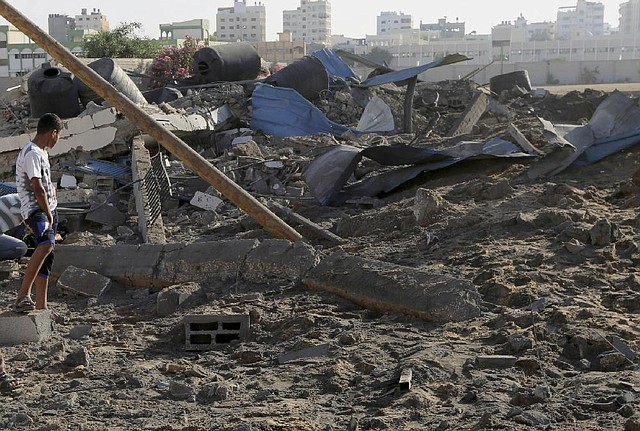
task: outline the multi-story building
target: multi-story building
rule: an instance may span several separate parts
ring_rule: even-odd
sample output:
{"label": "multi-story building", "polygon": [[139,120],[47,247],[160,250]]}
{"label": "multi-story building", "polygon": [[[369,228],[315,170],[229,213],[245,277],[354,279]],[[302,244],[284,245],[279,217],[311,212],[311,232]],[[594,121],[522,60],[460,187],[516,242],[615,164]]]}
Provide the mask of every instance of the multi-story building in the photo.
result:
{"label": "multi-story building", "polygon": [[295,10],[287,10],[283,11],[283,32],[289,31],[293,35],[293,39],[303,41],[311,44],[326,45],[330,45],[331,41],[331,5],[330,0],[300,0],[300,6]]}
{"label": "multi-story building", "polygon": [[465,35],[465,22],[459,22],[458,18],[456,18],[456,22],[447,22],[446,17],[438,19],[438,23],[426,24],[420,23],[420,28],[421,32],[425,32],[425,35],[428,35],[428,39],[438,39],[442,40],[447,39],[463,39]]}
{"label": "multi-story building", "polygon": [[383,11],[377,18],[377,34],[379,35],[397,30],[405,30],[413,28],[413,18],[411,15],[407,15],[401,12]]}
{"label": "multi-story building", "polygon": [[233,7],[218,8],[216,16],[216,31],[217,39],[221,41],[248,41],[257,42],[266,40],[266,7],[260,2],[252,6],[247,6],[246,0],[236,0]]}
{"label": "multi-story building", "polygon": [[68,41],[68,32],[76,29],[75,19],[70,17],[66,15],[58,14],[49,14],[48,19],[48,32],[53,38],[59,42],[63,43]]}
{"label": "multi-story building", "polygon": [[577,0],[576,6],[564,7],[559,8],[557,15],[557,37],[561,39],[580,38],[588,35],[601,36],[604,34],[604,4],[597,2],[589,2],[585,0]]}
{"label": "multi-story building", "polygon": [[109,23],[106,16],[101,13],[100,9],[96,9],[94,8],[90,14],[87,13],[87,9],[83,8],[80,15],[75,15],[76,28],[82,30],[94,30],[99,32],[104,31],[109,31]]}
{"label": "multi-story building", "polygon": [[492,34],[496,39],[496,35],[502,35],[506,34],[508,40],[517,42],[534,41],[546,41],[555,39],[555,34],[556,24],[553,22],[544,22],[530,23],[521,15],[515,20],[514,24],[508,21],[497,25],[492,29]]}
{"label": "multi-story building", "polygon": [[210,37],[210,31],[209,33],[210,23],[208,19],[194,19],[189,21],[175,22],[167,24],[160,24],[159,28],[160,32],[160,39],[185,39],[188,37],[201,41],[207,44]]}
{"label": "multi-story building", "polygon": [[640,33],[640,0],[631,0],[620,4],[619,13],[620,13],[619,24],[619,33],[628,35]]}

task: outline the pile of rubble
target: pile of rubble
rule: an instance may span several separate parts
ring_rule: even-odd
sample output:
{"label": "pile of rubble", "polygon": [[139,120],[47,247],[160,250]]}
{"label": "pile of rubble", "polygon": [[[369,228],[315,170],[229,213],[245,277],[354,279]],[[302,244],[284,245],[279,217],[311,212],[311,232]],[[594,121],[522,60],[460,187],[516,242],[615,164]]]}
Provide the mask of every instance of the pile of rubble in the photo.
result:
{"label": "pile of rubble", "polygon": [[[302,235],[305,242],[280,241],[113,107],[91,103],[80,116],[66,120],[66,128],[51,157],[59,184],[64,240],[57,248],[53,305],[67,319],[46,332],[35,317],[1,316],[25,327],[5,351],[12,369],[27,382],[26,395],[2,411],[0,424],[11,429],[125,429],[133,424],[151,430],[194,430],[523,429],[640,429],[638,360],[639,244],[637,149],[640,109],[634,96],[588,90],[560,95],[516,86],[497,95],[469,80],[410,84],[394,75],[378,86],[341,79],[309,100],[296,93],[260,82],[214,83],[170,91],[167,100],[141,108]],[[10,188],[12,161],[27,135],[15,136],[8,126],[0,145],[0,176]],[[8,304],[19,283],[14,267],[2,283],[0,299]],[[320,130],[302,137],[294,130]]]}

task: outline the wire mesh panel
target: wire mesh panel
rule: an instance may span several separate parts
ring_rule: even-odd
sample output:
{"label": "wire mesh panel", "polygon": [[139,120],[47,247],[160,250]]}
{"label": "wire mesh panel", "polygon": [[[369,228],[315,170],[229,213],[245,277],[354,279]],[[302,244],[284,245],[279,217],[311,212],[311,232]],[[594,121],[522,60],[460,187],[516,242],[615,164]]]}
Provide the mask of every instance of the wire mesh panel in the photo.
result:
{"label": "wire mesh panel", "polygon": [[164,165],[164,157],[162,153],[158,153],[157,155],[151,158],[151,167],[144,179],[143,186],[148,200],[146,209],[148,214],[147,227],[153,225],[161,213],[163,204],[172,196],[171,185],[169,178]]}

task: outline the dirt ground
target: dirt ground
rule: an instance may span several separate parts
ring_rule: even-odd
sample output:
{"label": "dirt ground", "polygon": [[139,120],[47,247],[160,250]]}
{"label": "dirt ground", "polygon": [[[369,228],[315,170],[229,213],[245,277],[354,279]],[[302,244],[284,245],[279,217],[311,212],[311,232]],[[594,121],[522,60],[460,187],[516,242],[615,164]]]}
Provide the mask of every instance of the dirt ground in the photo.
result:
{"label": "dirt ground", "polygon": [[[348,240],[341,248],[347,253],[472,281],[483,297],[482,316],[469,321],[438,325],[403,315],[365,309],[331,294],[306,290],[302,284],[275,280],[258,285],[240,281],[195,286],[197,300],[168,317],[156,316],[157,291],[116,286],[98,300],[65,296],[53,285],[50,304],[63,318],[47,343],[3,348],[10,372],[24,380],[21,392],[0,398],[0,429],[23,430],[283,431],[288,430],[564,430],[640,430],[638,357],[640,330],[640,236],[640,187],[631,180],[640,167],[640,148],[631,148],[585,168],[571,168],[554,177],[532,181],[527,178],[528,161],[472,160],[444,170],[425,174],[377,200],[374,207],[358,203],[329,209],[304,201],[296,202],[295,211]],[[249,313],[252,319],[250,339],[203,352],[186,352],[181,320],[188,313]],[[227,209],[216,216],[216,227],[207,229],[211,239],[269,237],[235,209]],[[424,227],[411,222],[417,189],[424,187],[443,199],[444,207],[433,222]],[[172,241],[189,242],[198,233],[185,227],[184,212],[163,214]],[[283,364],[275,360],[280,354],[328,344],[328,353]],[[0,282],[0,302],[8,308],[21,280],[14,278]],[[400,388],[397,382],[403,370],[412,370],[412,388]],[[550,147],[533,128],[527,135],[540,149]],[[493,355],[514,356],[515,363],[481,359]],[[605,227],[609,241],[593,244],[594,235]],[[568,87],[552,91],[567,94]]]}

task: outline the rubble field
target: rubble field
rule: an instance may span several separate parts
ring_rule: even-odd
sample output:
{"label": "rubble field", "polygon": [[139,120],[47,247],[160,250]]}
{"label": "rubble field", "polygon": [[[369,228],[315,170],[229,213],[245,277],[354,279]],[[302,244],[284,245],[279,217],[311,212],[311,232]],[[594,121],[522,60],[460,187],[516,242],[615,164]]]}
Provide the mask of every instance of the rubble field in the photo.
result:
{"label": "rubble field", "polygon": [[[78,181],[70,190],[65,220],[49,297],[55,315],[52,334],[41,342],[3,347],[9,371],[25,383],[18,393],[0,398],[0,430],[108,430],[194,431],[359,430],[640,430],[640,344],[640,235],[640,148],[629,147],[585,166],[569,166],[554,175],[531,175],[561,147],[539,120],[586,126],[600,105],[615,93],[585,88],[562,95],[518,90],[486,95],[487,105],[464,133],[453,133],[480,93],[473,82],[458,81],[417,85],[412,116],[414,133],[403,133],[405,88],[389,84],[364,90],[343,88],[324,93],[314,103],[331,121],[354,128],[363,114],[362,92],[380,97],[392,111],[397,133],[382,133],[281,137],[249,130],[252,108],[241,85],[227,84],[192,92],[172,102],[144,107],[153,115],[186,118],[230,106],[236,118],[214,131],[175,126],[176,133],[206,159],[301,232],[307,245],[294,248],[279,241],[168,153],[164,165],[174,193],[163,202],[160,218],[165,239],[145,255],[136,203],[130,178],[86,170],[87,161],[97,159],[112,163],[130,157],[131,143],[140,133],[123,118],[114,116],[115,139],[91,151],[74,149],[51,158],[55,170]],[[447,152],[461,143],[485,143],[497,138],[515,145],[526,140],[534,151],[521,148],[522,157],[472,157],[438,170],[428,168],[373,196],[351,194],[330,205],[320,205],[305,175],[316,159],[341,145],[360,151],[380,146],[402,146]],[[194,333],[211,327],[199,320],[203,315],[225,328],[223,316],[238,319],[239,333],[200,350]],[[398,168],[364,157],[343,181],[348,185],[384,174],[393,175]],[[24,258],[0,280],[0,302],[10,307],[28,258]],[[5,117],[4,137],[25,132],[25,99],[16,99]],[[442,290],[443,309],[428,309],[430,318],[421,318],[420,308],[438,284],[453,281],[461,290]],[[370,301],[350,300],[349,289],[374,295],[380,287],[389,289]],[[0,153],[0,167],[9,165],[16,152]],[[144,141],[151,154],[164,153],[157,143]],[[257,256],[261,246],[287,251]],[[127,276],[100,269],[120,265]],[[203,251],[189,262],[189,248]],[[148,265],[146,276],[130,272]],[[110,212],[101,218],[94,214],[108,206]],[[152,250],[161,257],[149,265]],[[188,255],[178,262],[176,248]],[[237,251],[244,265],[230,258]],[[12,181],[7,168],[1,179]],[[207,255],[209,245],[219,251]]]}

